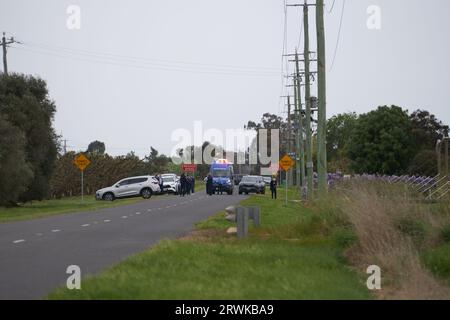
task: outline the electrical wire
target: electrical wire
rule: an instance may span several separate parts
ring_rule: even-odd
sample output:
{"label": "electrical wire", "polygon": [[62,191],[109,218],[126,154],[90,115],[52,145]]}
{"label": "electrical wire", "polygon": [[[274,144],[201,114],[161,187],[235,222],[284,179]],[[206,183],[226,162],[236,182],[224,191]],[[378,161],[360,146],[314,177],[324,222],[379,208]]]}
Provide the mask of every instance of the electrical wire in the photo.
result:
{"label": "electrical wire", "polygon": [[169,60],[149,58],[138,57],[128,56],[110,53],[105,53],[88,50],[78,49],[61,46],[45,44],[28,41],[25,41],[22,43],[28,46],[37,48],[45,50],[57,51],[63,53],[73,54],[87,56],[91,56],[101,58],[124,60],[141,63],[160,64],[162,63],[169,66],[176,65],[182,65],[177,67],[182,67],[183,65],[199,67],[206,67],[224,69],[238,69],[255,71],[262,71],[260,70],[276,72],[277,68],[269,67],[238,66],[234,65],[223,65],[203,63]]}
{"label": "electrical wire", "polygon": [[340,41],[343,21],[345,9],[346,0],[343,0],[343,4],[341,14],[339,26],[338,34],[335,48],[333,58],[329,72],[331,72],[332,71],[335,64],[337,53]]}
{"label": "electrical wire", "polygon": [[128,62],[110,58],[106,59],[98,57],[75,54],[70,54],[44,49],[33,47],[30,48],[25,42],[23,46],[11,46],[11,48],[27,51],[43,55],[53,56],[64,59],[68,59],[85,62],[106,64],[109,65],[133,68],[178,72],[203,74],[235,76],[278,76],[278,72],[258,71],[235,70],[207,69],[194,69],[191,67],[178,66],[159,64],[148,62]]}
{"label": "electrical wire", "polygon": [[327,10],[328,13],[331,14],[334,8],[336,0],[333,0],[332,6],[331,6],[330,10]]}

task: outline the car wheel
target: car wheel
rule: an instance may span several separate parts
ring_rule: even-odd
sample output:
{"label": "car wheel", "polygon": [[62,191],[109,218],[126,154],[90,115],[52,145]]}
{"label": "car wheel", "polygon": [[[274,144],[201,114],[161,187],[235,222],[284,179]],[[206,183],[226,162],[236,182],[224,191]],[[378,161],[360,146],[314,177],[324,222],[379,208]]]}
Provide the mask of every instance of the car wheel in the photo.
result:
{"label": "car wheel", "polygon": [[108,201],[114,201],[115,199],[115,197],[113,193],[109,192],[103,195],[103,200]]}
{"label": "car wheel", "polygon": [[150,199],[152,195],[152,190],[150,188],[146,188],[141,191],[141,196],[145,199]]}
{"label": "car wheel", "polygon": [[246,195],[250,194],[248,193],[250,192],[245,192]]}
{"label": "car wheel", "polygon": [[240,194],[238,195],[242,195],[243,192],[241,191],[237,192]]}

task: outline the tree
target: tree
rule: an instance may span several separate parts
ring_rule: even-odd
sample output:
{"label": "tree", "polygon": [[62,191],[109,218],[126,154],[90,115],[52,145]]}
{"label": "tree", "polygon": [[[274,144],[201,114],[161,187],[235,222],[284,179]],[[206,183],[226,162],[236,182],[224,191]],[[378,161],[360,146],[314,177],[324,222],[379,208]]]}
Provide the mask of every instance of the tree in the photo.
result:
{"label": "tree", "polygon": [[337,115],[328,120],[327,125],[327,153],[330,169],[339,170],[347,173],[350,169],[351,162],[348,154],[349,142],[353,139],[354,130],[358,120],[357,114],[353,112],[354,113],[346,113]]}
{"label": "tree", "polygon": [[26,161],[25,146],[26,140],[21,130],[14,126],[0,115],[0,201],[0,205],[7,206],[16,204],[20,196],[27,188],[33,177],[33,173],[30,164]]}
{"label": "tree", "polygon": [[357,173],[401,174],[406,172],[411,159],[414,155],[414,141],[411,135],[411,122],[408,113],[397,106],[381,106],[376,110],[360,116],[356,124],[352,138],[349,142],[349,157],[353,162],[352,166]]}
{"label": "tree", "polygon": [[0,114],[5,116],[10,124],[17,128],[23,133],[25,140],[25,149],[26,159],[29,164],[33,174],[33,178],[29,183],[26,190],[19,197],[19,201],[42,200],[47,196],[49,189],[49,181],[51,177],[57,155],[58,148],[57,137],[52,126],[52,123],[56,109],[54,102],[50,100],[46,83],[41,79],[30,76],[16,74],[6,75],[0,75]]}
{"label": "tree", "polygon": [[411,133],[415,143],[415,154],[411,162],[408,170],[410,174],[433,176],[437,174],[437,158],[435,148],[437,140],[442,138],[448,136],[449,127],[445,125],[432,114],[425,110],[415,110],[410,117],[412,126]]}
{"label": "tree", "polygon": [[102,155],[105,153],[105,144],[102,142],[96,140],[96,141],[91,142],[88,146],[87,153]]}

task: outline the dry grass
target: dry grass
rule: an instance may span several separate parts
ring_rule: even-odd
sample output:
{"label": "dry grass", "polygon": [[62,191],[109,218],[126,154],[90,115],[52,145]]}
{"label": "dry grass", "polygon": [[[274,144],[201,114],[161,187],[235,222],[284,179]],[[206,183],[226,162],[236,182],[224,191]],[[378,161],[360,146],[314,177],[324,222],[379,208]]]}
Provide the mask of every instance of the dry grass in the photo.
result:
{"label": "dry grass", "polygon": [[338,213],[339,219],[346,219],[358,236],[358,243],[348,250],[347,254],[350,262],[361,270],[365,270],[370,265],[379,265],[382,271],[382,288],[379,292],[379,297],[386,299],[450,299],[450,290],[431,275],[423,266],[420,261],[419,250],[432,244],[437,239],[432,233],[427,235],[427,227],[439,227],[445,219],[432,214],[428,208],[419,202],[413,200],[402,190],[387,190],[376,184],[364,183],[354,183],[332,195],[336,197],[332,203],[338,203]]}

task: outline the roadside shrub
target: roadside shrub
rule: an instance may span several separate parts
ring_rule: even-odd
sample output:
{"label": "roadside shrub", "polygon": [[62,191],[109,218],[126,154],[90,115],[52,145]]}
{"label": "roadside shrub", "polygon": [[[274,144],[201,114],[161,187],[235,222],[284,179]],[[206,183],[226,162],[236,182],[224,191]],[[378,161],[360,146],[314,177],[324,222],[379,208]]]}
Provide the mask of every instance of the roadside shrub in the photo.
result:
{"label": "roadside shrub", "polygon": [[416,246],[420,246],[424,243],[427,233],[427,231],[424,223],[413,218],[407,217],[398,218],[395,222],[396,227],[405,235],[411,237],[411,238]]}
{"label": "roadside shrub", "polygon": [[441,236],[444,242],[449,243],[450,243],[450,224],[446,224],[441,230]]}
{"label": "roadside shrub", "polygon": [[336,244],[340,247],[345,249],[348,248],[352,247],[354,245],[358,242],[358,237],[356,233],[352,228],[346,227],[340,227],[335,229],[332,233],[331,237]]}

